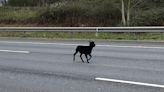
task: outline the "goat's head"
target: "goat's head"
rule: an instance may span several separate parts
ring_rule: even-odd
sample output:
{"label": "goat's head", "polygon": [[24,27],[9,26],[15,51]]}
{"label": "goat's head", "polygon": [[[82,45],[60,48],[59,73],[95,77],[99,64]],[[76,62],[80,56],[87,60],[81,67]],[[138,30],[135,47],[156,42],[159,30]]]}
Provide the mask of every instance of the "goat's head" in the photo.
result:
{"label": "goat's head", "polygon": [[91,41],[89,45],[89,46],[94,47],[97,45],[92,41]]}

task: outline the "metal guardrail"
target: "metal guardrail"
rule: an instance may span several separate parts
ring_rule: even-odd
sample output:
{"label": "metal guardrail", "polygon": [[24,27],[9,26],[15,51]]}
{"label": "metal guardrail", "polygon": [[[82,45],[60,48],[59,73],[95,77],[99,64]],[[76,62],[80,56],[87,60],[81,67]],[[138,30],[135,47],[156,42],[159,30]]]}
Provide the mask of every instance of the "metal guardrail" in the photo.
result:
{"label": "metal guardrail", "polygon": [[44,31],[53,32],[164,32],[164,27],[160,26],[155,26],[157,27],[0,27],[0,32],[40,32]]}

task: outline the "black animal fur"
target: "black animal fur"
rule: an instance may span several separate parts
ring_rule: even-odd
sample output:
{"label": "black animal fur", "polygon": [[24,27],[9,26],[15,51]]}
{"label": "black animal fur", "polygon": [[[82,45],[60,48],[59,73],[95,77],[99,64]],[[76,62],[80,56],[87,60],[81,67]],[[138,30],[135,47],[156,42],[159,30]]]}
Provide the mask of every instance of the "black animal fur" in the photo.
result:
{"label": "black animal fur", "polygon": [[[73,61],[75,61],[75,55],[79,52],[80,53],[80,57],[82,61],[83,63],[84,61],[83,59],[82,56],[84,53],[87,60],[87,63],[89,63],[89,61],[92,57],[92,55],[91,55],[93,47],[95,47],[96,46],[94,42],[92,40],[89,45],[90,46],[78,46],[77,45],[76,50],[73,56]],[[88,58],[88,54],[90,57],[91,58]]]}

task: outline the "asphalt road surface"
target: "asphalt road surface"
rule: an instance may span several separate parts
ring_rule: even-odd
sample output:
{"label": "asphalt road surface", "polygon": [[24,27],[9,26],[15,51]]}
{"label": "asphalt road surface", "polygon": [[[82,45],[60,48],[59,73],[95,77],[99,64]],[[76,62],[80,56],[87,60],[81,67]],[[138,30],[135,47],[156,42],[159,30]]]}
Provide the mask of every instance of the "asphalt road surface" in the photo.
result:
{"label": "asphalt road surface", "polygon": [[93,57],[89,63],[82,63],[79,57],[79,53],[76,57],[76,61],[73,63],[73,54],[77,45],[88,45],[88,41],[80,41],[76,40],[72,41],[68,40],[63,41],[39,40],[27,40],[17,39],[13,40],[9,39],[0,39],[0,92],[164,92],[164,43],[160,42],[159,43],[149,42],[116,42],[100,41],[96,41],[96,46],[93,50]]}

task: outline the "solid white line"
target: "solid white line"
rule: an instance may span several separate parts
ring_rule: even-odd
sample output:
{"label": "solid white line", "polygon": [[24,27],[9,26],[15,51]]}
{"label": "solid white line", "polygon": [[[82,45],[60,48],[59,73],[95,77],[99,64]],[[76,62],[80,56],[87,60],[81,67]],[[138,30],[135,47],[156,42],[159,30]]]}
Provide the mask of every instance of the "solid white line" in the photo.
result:
{"label": "solid white line", "polygon": [[110,82],[121,83],[128,84],[137,85],[150,87],[163,88],[164,88],[164,85],[155,84],[147,83],[137,82],[131,81],[119,80],[115,79],[101,78],[95,78],[95,80],[104,81]]}
{"label": "solid white line", "polygon": [[0,50],[0,52],[8,52],[19,53],[23,53],[27,54],[31,52],[27,51],[21,51],[9,50]]}
{"label": "solid white line", "polygon": [[[89,45],[87,44],[74,44],[60,43],[50,43],[36,42],[24,42],[10,41],[0,41],[0,43],[10,43],[23,44],[34,44],[38,45],[36,44],[45,45],[58,45],[67,46],[71,46],[84,45]],[[150,46],[140,46],[142,45],[133,46],[119,45],[97,45],[95,46],[102,47],[108,47],[121,48],[139,48],[152,49],[164,49],[164,47],[158,47],[152,46],[154,47]]]}
{"label": "solid white line", "polygon": [[96,46],[105,47],[110,47],[123,48],[140,48],[153,49],[164,49],[164,47],[157,47],[153,46],[155,47],[145,46],[128,46],[122,45],[124,46],[118,45],[98,45]]}

